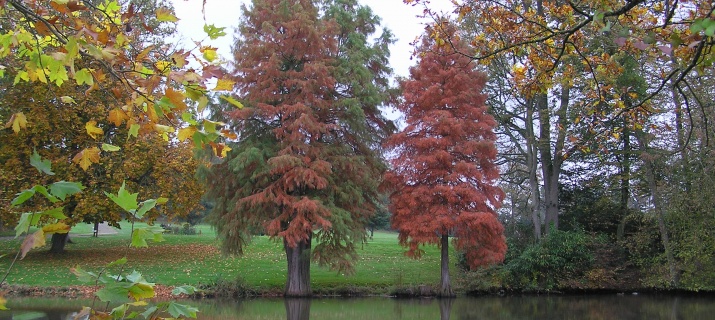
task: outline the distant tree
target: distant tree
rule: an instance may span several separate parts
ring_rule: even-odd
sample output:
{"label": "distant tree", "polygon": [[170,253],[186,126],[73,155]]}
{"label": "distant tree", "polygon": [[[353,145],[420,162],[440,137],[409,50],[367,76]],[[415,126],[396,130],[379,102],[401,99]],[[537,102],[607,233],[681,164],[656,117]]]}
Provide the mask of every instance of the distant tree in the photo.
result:
{"label": "distant tree", "polygon": [[[325,8],[334,18],[321,17],[313,1],[254,0],[251,7],[242,6],[243,16],[234,47],[234,68],[236,72],[236,87],[246,108],[227,113],[229,125],[238,131],[237,142],[225,161],[211,166],[208,177],[211,201],[215,203],[211,216],[212,223],[216,226],[225,252],[241,254],[252,234],[261,233],[283,241],[287,257],[288,271],[285,296],[306,296],[310,294],[310,259],[344,272],[351,272],[357,244],[366,240],[368,219],[376,210],[378,196],[377,187],[385,166],[376,149],[389,131],[390,122],[383,119],[377,107],[387,99],[381,78],[387,79],[391,71],[385,65],[387,52],[380,39],[375,50],[363,49],[379,21],[368,11],[360,10],[355,1],[339,1],[343,6],[333,7],[329,3]],[[363,20],[349,18],[357,12],[368,13]]]}
{"label": "distant tree", "polygon": [[[388,139],[385,145],[395,153],[391,167],[385,177],[386,186],[392,190],[391,197],[392,227],[398,230],[400,244],[409,248],[408,255],[419,259],[423,252],[419,245],[436,244],[441,247],[441,286],[439,294],[443,296],[453,296],[449,275],[449,235],[454,236],[456,249],[465,252],[466,260],[471,267],[503,261],[506,249],[503,227],[497,218],[496,210],[501,204],[503,193],[495,184],[499,174],[495,161],[496,153],[494,128],[497,122],[487,112],[485,97],[481,92],[486,80],[485,75],[477,70],[469,58],[459,54],[450,46],[432,39],[428,28],[417,51],[418,62],[410,71],[410,78],[400,82],[404,100],[397,108],[405,114],[406,128]],[[463,43],[453,43],[458,50],[465,48]]]}
{"label": "distant tree", "polygon": [[372,238],[374,234],[374,229],[390,229],[390,224],[391,216],[388,208],[389,204],[389,199],[387,195],[380,195],[380,202],[374,215],[369,219],[368,226],[370,230],[370,237]]}

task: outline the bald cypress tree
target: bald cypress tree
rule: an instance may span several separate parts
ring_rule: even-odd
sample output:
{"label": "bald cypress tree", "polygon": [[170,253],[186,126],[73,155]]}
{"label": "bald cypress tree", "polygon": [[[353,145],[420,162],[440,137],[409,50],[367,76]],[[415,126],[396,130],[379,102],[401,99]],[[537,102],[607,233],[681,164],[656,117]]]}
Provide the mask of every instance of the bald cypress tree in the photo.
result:
{"label": "bald cypress tree", "polygon": [[[330,10],[330,6],[320,7],[311,1],[254,0],[251,7],[243,7],[243,16],[233,50],[237,89],[246,108],[227,113],[227,120],[239,133],[238,141],[223,163],[212,165],[208,179],[210,194],[216,203],[212,215],[225,252],[240,254],[253,233],[263,233],[283,243],[287,259],[286,296],[310,296],[310,260],[343,272],[351,272],[356,254],[356,245],[366,240],[366,224],[376,208],[378,181],[385,167],[376,148],[389,132],[391,123],[382,117],[377,107],[388,99],[387,85],[380,84],[391,72],[385,65],[375,70],[356,69],[361,63],[351,66],[347,60],[357,58],[352,52],[360,48],[346,49],[343,33],[347,29],[323,10]],[[349,75],[361,73],[360,77]]]}
{"label": "bald cypress tree", "polygon": [[[405,114],[407,125],[402,131],[391,136],[386,143],[395,156],[390,171],[386,174],[385,183],[392,191],[391,196],[392,226],[399,231],[399,243],[409,248],[407,254],[418,259],[423,252],[421,245],[435,244],[441,247],[441,287],[438,293],[443,296],[454,296],[449,277],[449,236],[453,237],[457,249],[465,253],[468,264],[473,267],[503,261],[506,250],[505,238],[495,210],[500,206],[503,193],[496,183],[499,173],[496,163],[496,136],[493,131],[496,121],[487,113],[486,98],[481,92],[487,77],[476,69],[470,58],[457,52],[466,52],[467,48],[452,35],[455,47],[434,41],[428,29],[418,49],[418,62],[410,71],[410,77],[400,83],[403,93],[403,100],[397,108]],[[443,30],[455,32],[445,22]]]}

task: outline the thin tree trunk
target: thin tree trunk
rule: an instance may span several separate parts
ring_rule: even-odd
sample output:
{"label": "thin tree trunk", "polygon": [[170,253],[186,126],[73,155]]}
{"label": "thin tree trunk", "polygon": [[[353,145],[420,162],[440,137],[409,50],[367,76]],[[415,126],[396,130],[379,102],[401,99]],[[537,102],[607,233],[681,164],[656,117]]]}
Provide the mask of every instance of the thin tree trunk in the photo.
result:
{"label": "thin tree trunk", "polygon": [[452,288],[449,273],[449,238],[447,232],[441,236],[441,279],[439,297],[452,297],[455,295]]}
{"label": "thin tree trunk", "polygon": [[624,238],[626,224],[628,216],[628,203],[630,196],[630,190],[631,162],[630,164],[631,152],[630,131],[627,124],[624,120],[623,133],[623,154],[621,159],[620,180],[621,184],[620,193],[620,212],[622,216],[617,228],[617,240],[621,242]]}
{"label": "thin tree trunk", "polygon": [[679,274],[669,238],[667,227],[665,223],[665,214],[660,199],[660,195],[658,190],[652,160],[645,160],[645,169],[649,187],[651,191],[652,202],[656,213],[661,240],[662,244],[663,244],[667,260],[670,277],[671,286],[677,287],[679,284]]}
{"label": "thin tree trunk", "polygon": [[287,298],[283,301],[285,306],[288,320],[310,320],[310,313],[311,299],[301,298]]}
{"label": "thin tree trunk", "polygon": [[537,241],[540,241],[542,236],[541,221],[540,213],[541,207],[541,197],[538,178],[538,161],[537,157],[538,151],[536,143],[536,137],[534,131],[534,102],[528,102],[526,114],[526,138],[527,144],[526,163],[528,168],[529,174],[530,199],[528,203],[530,213],[533,225],[534,236]]}
{"label": "thin tree trunk", "polygon": [[670,277],[671,286],[677,287],[679,284],[680,273],[679,273],[670,242],[666,223],[665,222],[665,213],[661,201],[660,193],[658,189],[655,173],[655,165],[651,154],[647,154],[648,144],[647,138],[640,137],[636,135],[637,140],[641,149],[645,151],[642,157],[644,164],[644,168],[653,206],[656,213],[661,241],[665,251]]}
{"label": "thin tree trunk", "polygon": [[286,297],[309,297],[312,293],[310,285],[310,262],[311,238],[309,235],[309,238],[301,241],[294,247],[289,247],[286,240],[284,240],[284,246],[287,258],[288,269],[287,272],[287,280],[285,294]]}

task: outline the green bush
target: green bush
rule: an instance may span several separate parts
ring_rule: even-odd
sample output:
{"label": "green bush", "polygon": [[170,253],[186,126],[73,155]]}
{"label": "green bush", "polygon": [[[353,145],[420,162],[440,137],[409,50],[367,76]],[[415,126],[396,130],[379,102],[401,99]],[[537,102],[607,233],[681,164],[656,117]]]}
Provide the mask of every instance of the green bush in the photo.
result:
{"label": "green bush", "polygon": [[195,227],[188,223],[185,223],[180,226],[171,226],[171,229],[170,229],[173,234],[184,235],[196,235],[197,231]]}
{"label": "green bush", "polygon": [[504,282],[505,287],[512,287],[537,290],[542,289],[550,290],[558,287],[560,280],[577,278],[590,268],[593,262],[593,257],[589,249],[590,236],[582,232],[553,230],[540,243],[529,246],[516,258],[508,262],[504,267],[506,272]]}

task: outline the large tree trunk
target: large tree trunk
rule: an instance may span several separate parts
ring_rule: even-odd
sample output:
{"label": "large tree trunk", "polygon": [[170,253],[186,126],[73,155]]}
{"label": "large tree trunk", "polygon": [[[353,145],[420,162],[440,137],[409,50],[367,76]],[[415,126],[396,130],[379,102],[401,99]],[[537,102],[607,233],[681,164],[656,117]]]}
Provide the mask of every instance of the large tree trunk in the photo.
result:
{"label": "large tree trunk", "polygon": [[69,234],[67,233],[53,233],[51,239],[51,247],[49,251],[51,253],[53,253],[60,254],[65,252],[65,247],[66,243],[69,241]]}
{"label": "large tree trunk", "polygon": [[310,261],[311,241],[312,237],[310,235],[308,239],[298,242],[295,247],[289,247],[287,241],[284,240],[284,246],[287,258],[287,263],[288,267],[287,274],[287,280],[285,294],[286,297],[309,297],[312,293],[310,285]]}
{"label": "large tree trunk", "polygon": [[570,87],[564,86],[561,91],[560,102],[558,107],[555,111],[556,119],[555,139],[552,139],[552,118],[547,95],[545,94],[539,94],[536,99],[537,109],[539,113],[539,122],[540,128],[538,145],[544,184],[544,194],[545,226],[547,234],[553,228],[554,230],[558,229],[559,199],[559,181],[563,159],[563,151],[565,140],[567,122],[567,113],[570,97]]}
{"label": "large tree trunk", "polygon": [[288,320],[310,320],[310,313],[311,299],[301,298],[287,298],[283,301],[285,306]]}
{"label": "large tree trunk", "polygon": [[452,288],[449,273],[449,237],[447,233],[446,233],[441,236],[441,279],[439,295],[441,297],[451,297],[455,296],[454,292]]}

